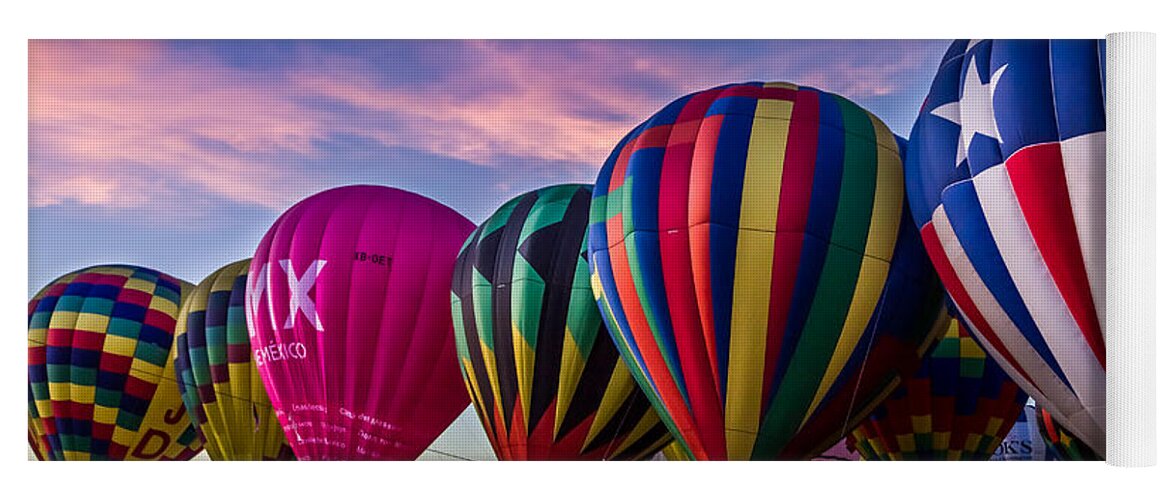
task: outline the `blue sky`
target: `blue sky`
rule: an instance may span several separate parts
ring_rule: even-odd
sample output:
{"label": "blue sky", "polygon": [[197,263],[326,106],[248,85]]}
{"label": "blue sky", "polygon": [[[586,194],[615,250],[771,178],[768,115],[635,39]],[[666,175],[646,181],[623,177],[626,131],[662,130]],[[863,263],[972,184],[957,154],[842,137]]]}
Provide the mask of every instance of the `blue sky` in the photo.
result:
{"label": "blue sky", "polygon": [[376,183],[412,190],[444,202],[478,223],[511,196],[545,185],[567,182],[589,183],[612,146],[626,131],[675,97],[727,82],[781,80],[817,87],[849,97],[879,116],[897,133],[906,136],[948,41],[848,41],[31,41],[29,52],[29,296],[59,275],[94,263],[127,262],[155,268],[195,282],[225,263],[250,256],[259,238],[280,212],[303,197],[334,185]]}

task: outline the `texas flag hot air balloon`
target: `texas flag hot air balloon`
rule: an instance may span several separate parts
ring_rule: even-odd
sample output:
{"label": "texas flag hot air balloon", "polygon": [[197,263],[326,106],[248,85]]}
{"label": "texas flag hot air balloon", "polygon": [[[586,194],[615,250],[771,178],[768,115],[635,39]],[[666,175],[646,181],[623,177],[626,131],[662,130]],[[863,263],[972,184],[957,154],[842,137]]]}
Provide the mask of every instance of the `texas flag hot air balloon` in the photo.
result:
{"label": "texas flag hot air balloon", "polygon": [[1102,456],[1105,452],[1106,360],[1103,332],[1105,289],[1105,187],[1106,123],[1104,107],[1104,40],[958,40],[948,48],[910,136],[906,162],[906,184],[913,215],[933,264],[971,332],[1024,391],[1066,428]]}
{"label": "texas flag hot air balloon", "polygon": [[407,460],[416,458],[469,404],[457,361],[449,297],[455,258],[474,225],[455,211],[429,198],[397,189],[375,186],[346,186],[318,193],[289,208],[264,236],[251,261],[246,292],[253,357],[289,443],[298,459]]}

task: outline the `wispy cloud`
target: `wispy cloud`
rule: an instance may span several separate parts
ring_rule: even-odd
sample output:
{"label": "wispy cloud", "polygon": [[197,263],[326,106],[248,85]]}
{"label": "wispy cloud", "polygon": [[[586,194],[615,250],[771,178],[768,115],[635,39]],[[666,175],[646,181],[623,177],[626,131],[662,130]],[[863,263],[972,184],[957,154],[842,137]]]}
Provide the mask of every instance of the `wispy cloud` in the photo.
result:
{"label": "wispy cloud", "polygon": [[819,87],[863,101],[897,93],[926,78],[935,65],[931,46],[916,42],[746,41],[626,41],[242,42],[34,41],[30,44],[30,202],[35,208],[70,203],[113,209],[162,210],[223,200],[278,210],[317,188],[313,169],[345,169],[346,152],[359,157],[370,147],[410,149],[499,171],[496,189],[539,168],[597,168],[619,137],[642,119],[678,95],[732,81],[781,79]]}
{"label": "wispy cloud", "polygon": [[386,145],[416,148],[482,165],[508,167],[502,160],[516,157],[594,165],[603,159],[628,125],[654,101],[638,88],[599,85],[605,61],[598,59],[574,60],[561,53],[536,53],[526,50],[511,50],[504,43],[472,42],[461,48],[468,63],[459,73],[427,86],[386,87],[360,74],[298,74],[295,83],[304,93],[333,99],[358,109],[384,114],[402,125],[394,128],[346,130],[378,139]]}
{"label": "wispy cloud", "polygon": [[124,209],[158,205],[158,199],[195,185],[231,200],[269,205],[277,204],[260,173],[268,166],[248,159],[247,154],[283,149],[306,155],[313,154],[312,142],[328,133],[319,122],[289,101],[286,89],[261,86],[224,67],[170,59],[164,45],[150,42],[76,42],[38,41],[30,43],[30,203],[37,207],[71,201]]}

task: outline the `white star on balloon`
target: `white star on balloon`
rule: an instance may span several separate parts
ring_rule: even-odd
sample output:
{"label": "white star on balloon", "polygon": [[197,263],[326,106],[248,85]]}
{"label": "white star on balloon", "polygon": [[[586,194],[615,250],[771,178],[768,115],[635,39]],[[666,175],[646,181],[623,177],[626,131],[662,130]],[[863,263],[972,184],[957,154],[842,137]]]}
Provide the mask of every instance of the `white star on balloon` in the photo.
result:
{"label": "white star on balloon", "polygon": [[979,134],[1002,142],[993,110],[992,102],[1000,79],[1007,67],[1007,63],[995,71],[986,85],[980,81],[974,57],[965,78],[960,100],[940,105],[929,113],[961,126],[960,140],[957,144],[956,167],[960,165],[967,156],[973,137]]}

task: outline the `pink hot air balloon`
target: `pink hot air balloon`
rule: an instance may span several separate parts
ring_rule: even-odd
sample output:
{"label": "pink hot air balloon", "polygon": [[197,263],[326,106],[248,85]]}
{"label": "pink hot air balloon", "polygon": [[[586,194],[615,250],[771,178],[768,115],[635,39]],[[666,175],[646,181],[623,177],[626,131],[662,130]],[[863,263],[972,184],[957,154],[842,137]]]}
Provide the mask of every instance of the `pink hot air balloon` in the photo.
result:
{"label": "pink hot air balloon", "polygon": [[475,225],[453,210],[421,195],[379,186],[347,186],[322,192],[303,200],[285,212],[267,232],[256,251],[248,274],[248,317],[254,360],[292,448],[298,459],[399,460],[416,458],[469,404],[457,362],[451,317],[449,290],[457,253]]}

